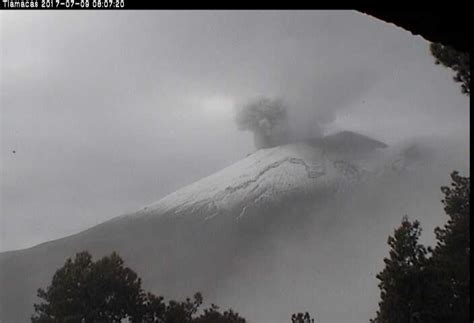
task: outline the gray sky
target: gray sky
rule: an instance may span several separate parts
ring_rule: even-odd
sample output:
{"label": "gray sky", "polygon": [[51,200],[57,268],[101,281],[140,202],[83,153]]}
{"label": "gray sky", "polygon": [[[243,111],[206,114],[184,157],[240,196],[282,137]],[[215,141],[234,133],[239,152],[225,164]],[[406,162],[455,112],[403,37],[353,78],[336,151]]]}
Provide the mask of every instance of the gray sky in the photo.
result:
{"label": "gray sky", "polygon": [[327,132],[344,129],[358,131],[389,143],[417,136],[441,135],[467,142],[469,127],[469,98],[462,95],[449,70],[435,65],[426,41],[394,26],[357,12],[347,11],[278,12],[266,11],[209,12],[203,11],[87,11],[0,12],[1,188],[0,251],[21,248],[75,233],[118,215],[133,211],[242,158],[254,149],[251,133],[238,131],[233,118],[234,104],[256,96],[276,96],[284,99],[303,128],[318,120]]}

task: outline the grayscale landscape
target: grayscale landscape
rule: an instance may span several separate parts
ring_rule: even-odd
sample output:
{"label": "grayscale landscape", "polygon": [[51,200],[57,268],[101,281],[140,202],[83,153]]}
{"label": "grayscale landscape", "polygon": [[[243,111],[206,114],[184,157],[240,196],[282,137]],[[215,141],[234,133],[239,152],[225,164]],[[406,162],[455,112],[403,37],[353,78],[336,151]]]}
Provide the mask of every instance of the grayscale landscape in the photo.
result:
{"label": "grayscale landscape", "polygon": [[56,270],[79,251],[88,250],[95,259],[117,252],[142,280],[143,288],[167,299],[183,299],[201,291],[204,301],[237,311],[251,323],[290,323],[290,314],[308,311],[322,323],[369,322],[375,315],[380,297],[377,276],[390,249],[386,242],[405,215],[422,223],[422,243],[435,245],[433,229],[446,223],[440,187],[449,184],[452,170],[469,177],[469,96],[462,95],[449,70],[435,65],[427,40],[355,11],[134,11],[92,12],[16,12],[0,13],[1,105],[0,323],[29,322],[38,299],[36,289],[48,286]]}

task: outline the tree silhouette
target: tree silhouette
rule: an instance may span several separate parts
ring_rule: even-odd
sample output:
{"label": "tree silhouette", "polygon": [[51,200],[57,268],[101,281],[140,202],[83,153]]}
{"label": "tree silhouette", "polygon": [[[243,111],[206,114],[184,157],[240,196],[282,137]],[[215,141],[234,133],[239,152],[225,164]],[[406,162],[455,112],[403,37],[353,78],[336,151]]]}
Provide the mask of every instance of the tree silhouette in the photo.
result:
{"label": "tree silhouette", "polygon": [[461,83],[461,92],[469,96],[470,94],[470,57],[469,52],[461,52],[454,49],[448,46],[443,45],[438,43],[430,43],[430,50],[432,54],[436,59],[434,64],[441,64],[451,69],[457,73],[453,78],[455,82]]}
{"label": "tree silhouette", "polygon": [[470,179],[459,175],[457,171],[451,174],[452,182],[451,187],[442,187],[441,189],[445,196],[443,200],[444,209],[449,218],[444,228],[435,228],[437,244],[432,250],[432,257],[430,261],[430,272],[434,283],[430,285],[430,294],[436,297],[437,302],[431,302],[432,308],[436,318],[435,322],[469,322],[470,296],[470,204]]}
{"label": "tree silhouette", "polygon": [[123,266],[123,260],[115,253],[101,259],[96,262],[92,262],[92,256],[87,252],[81,252],[76,255],[74,260],[68,259],[63,267],[56,271],[51,284],[46,290],[38,289],[38,297],[42,299],[42,303],[34,305],[35,314],[32,318],[32,323],[67,322],[119,322],[123,319],[128,318],[132,319],[136,315],[142,301],[141,279],[130,269]]}
{"label": "tree silhouette", "polygon": [[426,248],[418,243],[421,232],[421,228],[418,221],[410,222],[406,216],[402,220],[401,226],[394,231],[394,235],[388,238],[388,243],[391,248],[389,254],[389,258],[384,259],[385,267],[383,271],[376,276],[380,280],[379,287],[381,290],[381,299],[376,318],[371,322],[383,323],[388,322],[392,323],[413,322],[417,317],[421,315],[423,297],[424,285],[422,273],[426,264],[426,256],[427,252]]}
{"label": "tree silhouette", "polygon": [[57,270],[53,277],[51,284],[46,290],[38,289],[38,296],[44,301],[39,304],[34,304],[35,314],[31,319],[33,323],[119,323],[126,319],[131,323],[246,323],[244,319],[230,309],[221,313],[216,305],[212,304],[210,308],[204,310],[202,314],[197,315],[199,309],[203,302],[203,296],[197,292],[192,299],[188,298],[184,301],[169,300],[166,304],[163,297],[144,292],[141,287],[141,280],[133,270],[124,266],[123,261],[115,252],[93,263],[92,257],[86,250],[77,254],[74,260],[67,259],[63,267]]}
{"label": "tree silhouette", "polygon": [[455,172],[451,173],[452,183],[450,187],[442,187],[444,209],[449,219],[444,227],[434,229],[438,244],[433,248],[427,249],[417,242],[422,231],[418,222],[411,222],[404,216],[401,226],[395,230],[393,237],[389,237],[388,242],[391,248],[389,258],[384,259],[385,267],[377,277],[380,281],[381,299],[376,316],[371,322],[376,323],[422,322],[427,323],[458,322],[469,322],[470,298],[469,292],[470,280],[469,270],[470,252],[470,179]]}
{"label": "tree silhouette", "polygon": [[294,323],[313,323],[315,322],[313,318],[312,319],[308,312],[303,313],[305,314],[301,313],[293,314],[291,317],[291,322]]}
{"label": "tree silhouette", "polygon": [[244,318],[240,317],[238,313],[235,312],[230,309],[221,313],[219,311],[219,307],[211,303],[211,308],[205,309],[203,314],[193,320],[193,323],[245,323],[246,321]]}

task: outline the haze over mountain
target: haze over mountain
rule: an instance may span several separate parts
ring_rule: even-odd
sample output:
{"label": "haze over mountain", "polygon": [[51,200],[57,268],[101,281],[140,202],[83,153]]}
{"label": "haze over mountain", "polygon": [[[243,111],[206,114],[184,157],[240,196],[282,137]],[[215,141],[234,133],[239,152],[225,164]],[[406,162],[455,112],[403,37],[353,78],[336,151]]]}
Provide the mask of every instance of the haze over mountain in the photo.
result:
{"label": "haze over mountain", "polygon": [[294,129],[299,129],[301,138],[318,123],[324,133],[348,130],[359,132],[389,144],[419,136],[455,136],[467,142],[469,125],[469,99],[461,95],[450,71],[435,65],[427,41],[393,25],[354,11],[326,11],[128,11],[46,12],[16,11],[0,12],[0,124],[1,128],[0,143],[0,251],[20,249],[76,233],[126,212],[130,212],[237,161],[254,150],[252,135],[238,130],[233,119],[233,105],[257,96],[279,97],[289,104],[288,115]]}
{"label": "haze over mountain", "polygon": [[[439,152],[440,145],[425,141],[388,147],[379,141],[351,132],[341,132],[315,142],[307,141],[258,150],[235,164],[185,187],[134,213],[121,216],[73,236],[53,241],[28,249],[0,254],[0,279],[2,283],[0,317],[1,322],[26,322],[32,313],[36,288],[47,285],[55,270],[69,257],[80,250],[89,250],[96,258],[116,250],[142,278],[145,288],[170,298],[182,298],[196,291],[203,292],[207,300],[235,309],[251,322],[288,322],[289,313],[309,309],[323,322],[366,322],[373,315],[378,298],[375,275],[379,271],[386,248],[386,237],[406,213],[421,220],[427,228],[442,221],[438,187],[447,182],[448,168],[462,167],[462,162]],[[339,149],[348,144],[355,149]]]}
{"label": "haze over mountain", "polygon": [[[55,270],[77,251],[87,249],[96,257],[117,251],[143,279],[144,287],[168,298],[182,298],[200,290],[207,301],[237,310],[252,323],[288,323],[291,313],[308,310],[323,323],[364,322],[374,315],[379,293],[375,276],[387,251],[386,240],[405,214],[422,221],[424,242],[433,242],[432,228],[445,222],[439,187],[448,184],[453,170],[469,176],[469,98],[461,94],[450,70],[435,65],[427,41],[400,28],[355,11],[127,11],[48,12],[4,11],[0,13],[0,252],[0,323],[28,322],[37,288],[46,286]],[[256,97],[280,99],[287,112],[273,138],[266,113],[255,123],[236,125],[234,108]]]}

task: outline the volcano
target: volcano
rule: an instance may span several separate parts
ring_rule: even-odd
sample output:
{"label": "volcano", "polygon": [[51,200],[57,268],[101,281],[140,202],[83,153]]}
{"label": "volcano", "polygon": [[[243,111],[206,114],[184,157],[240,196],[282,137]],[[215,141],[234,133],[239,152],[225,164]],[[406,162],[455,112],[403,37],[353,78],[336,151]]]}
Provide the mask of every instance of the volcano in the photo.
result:
{"label": "volcano", "polygon": [[231,307],[251,322],[262,323],[289,322],[291,313],[307,310],[322,322],[366,322],[374,315],[379,295],[375,275],[383,266],[382,260],[387,251],[386,239],[404,214],[413,213],[423,220],[422,214],[442,213],[439,201],[439,186],[445,183],[448,173],[442,174],[433,164],[435,160],[431,150],[416,144],[389,146],[377,140],[351,132],[343,132],[316,140],[311,140],[258,150],[232,165],[210,176],[206,177],[130,214],[123,215],[72,236],[41,244],[30,249],[0,253],[0,322],[5,323],[28,322],[33,312],[37,289],[48,285],[56,269],[77,252],[87,250],[97,258],[116,251],[142,279],[144,289],[168,298],[181,299],[199,291],[203,293],[204,299],[226,308]]}

